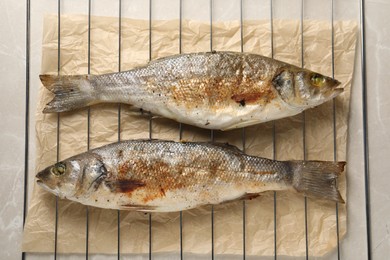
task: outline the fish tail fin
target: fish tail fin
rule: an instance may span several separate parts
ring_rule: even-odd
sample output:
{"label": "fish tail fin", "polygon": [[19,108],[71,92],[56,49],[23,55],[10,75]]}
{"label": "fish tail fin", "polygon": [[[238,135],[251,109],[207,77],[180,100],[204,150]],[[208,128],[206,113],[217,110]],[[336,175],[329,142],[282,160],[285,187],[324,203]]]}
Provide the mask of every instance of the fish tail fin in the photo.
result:
{"label": "fish tail fin", "polygon": [[94,100],[94,88],[90,80],[95,76],[91,75],[77,75],[67,76],[45,75],[40,75],[40,79],[43,85],[56,96],[47,104],[43,111],[44,113],[63,112],[72,110],[88,106],[92,104]]}
{"label": "fish tail fin", "polygon": [[292,184],[293,188],[299,192],[307,196],[321,199],[334,201],[342,203],[345,203],[339,192],[337,185],[337,181],[338,177],[344,170],[346,162],[317,161],[292,161],[292,173],[293,171]]}

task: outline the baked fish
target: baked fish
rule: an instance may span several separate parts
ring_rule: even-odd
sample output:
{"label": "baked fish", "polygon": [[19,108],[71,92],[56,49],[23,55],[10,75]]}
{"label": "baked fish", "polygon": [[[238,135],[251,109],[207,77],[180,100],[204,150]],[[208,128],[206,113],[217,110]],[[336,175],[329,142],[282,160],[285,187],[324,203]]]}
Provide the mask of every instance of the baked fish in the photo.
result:
{"label": "baked fish", "polygon": [[218,204],[239,199],[252,198],[265,191],[274,190],[294,190],[307,196],[331,201],[344,202],[338,191],[336,181],[340,173],[344,171],[345,162],[310,161],[278,161],[247,155],[235,147],[227,144],[215,143],[178,142],[158,140],[131,140],[107,145],[75,156],[57,163],[45,169],[37,174],[37,183],[45,189],[62,198],[66,198],[83,204],[103,208],[144,211],[169,212],[185,210],[209,204]]}
{"label": "baked fish", "polygon": [[39,75],[43,85],[55,95],[53,100],[47,104],[43,111],[45,113],[68,111],[100,103],[124,103],[154,114],[175,120],[182,123],[193,125],[203,128],[228,130],[295,115],[306,109],[323,103],[335,97],[343,91],[338,81],[326,76],[279,61],[255,54],[227,52],[206,52],[177,55],[158,59],[149,63],[145,66],[122,72],[99,75],[79,75],[67,76]]}

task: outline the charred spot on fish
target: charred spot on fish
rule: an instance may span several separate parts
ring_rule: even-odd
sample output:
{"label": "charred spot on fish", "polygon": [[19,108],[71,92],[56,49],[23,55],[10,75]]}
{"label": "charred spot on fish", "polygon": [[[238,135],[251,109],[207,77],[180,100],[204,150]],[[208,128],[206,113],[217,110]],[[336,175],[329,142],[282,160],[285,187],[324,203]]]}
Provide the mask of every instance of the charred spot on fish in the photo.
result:
{"label": "charred spot on fish", "polygon": [[205,126],[209,125],[210,123],[208,120],[205,124]]}
{"label": "charred spot on fish", "polygon": [[144,187],[146,184],[144,182],[136,180],[123,180],[119,179],[119,180],[110,181],[106,181],[105,184],[110,190],[111,192],[130,193],[135,190],[139,188]]}
{"label": "charred spot on fish", "polygon": [[232,96],[231,99],[233,100],[241,106],[245,106],[248,103],[254,103],[259,100],[262,96],[262,94],[260,93],[243,93],[241,94],[237,94]]}
{"label": "charred spot on fish", "polygon": [[118,152],[118,157],[121,158],[123,157],[123,150],[120,149]]}
{"label": "charred spot on fish", "polygon": [[162,196],[166,196],[165,191],[161,186],[160,188],[160,193]]}

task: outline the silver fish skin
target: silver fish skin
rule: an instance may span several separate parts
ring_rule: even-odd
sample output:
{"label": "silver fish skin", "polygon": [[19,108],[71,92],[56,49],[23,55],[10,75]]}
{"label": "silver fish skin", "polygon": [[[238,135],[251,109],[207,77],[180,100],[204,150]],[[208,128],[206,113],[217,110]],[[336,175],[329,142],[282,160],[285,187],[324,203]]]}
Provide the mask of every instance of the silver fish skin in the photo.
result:
{"label": "silver fish skin", "polygon": [[346,162],[306,161],[278,161],[247,155],[234,146],[218,143],[203,143],[179,142],[156,140],[131,140],[104,146],[75,156],[52,165],[37,174],[37,183],[45,189],[61,197],[87,205],[103,208],[144,211],[167,212],[174,212],[211,204],[218,204],[239,199],[252,198],[257,196],[262,192],[273,190],[289,190],[301,193],[306,196],[333,201],[344,202],[337,189],[336,180],[344,168]]}
{"label": "silver fish skin", "polygon": [[43,112],[47,113],[68,111],[100,103],[124,103],[154,114],[175,120],[179,122],[209,129],[228,130],[295,115],[306,109],[319,105],[335,97],[344,90],[338,87],[340,82],[329,77],[276,60],[256,54],[228,52],[205,52],[176,55],[155,60],[144,66],[123,72],[99,75],[73,75],[67,76],[39,75],[43,85],[55,95],[52,101],[47,104]]}

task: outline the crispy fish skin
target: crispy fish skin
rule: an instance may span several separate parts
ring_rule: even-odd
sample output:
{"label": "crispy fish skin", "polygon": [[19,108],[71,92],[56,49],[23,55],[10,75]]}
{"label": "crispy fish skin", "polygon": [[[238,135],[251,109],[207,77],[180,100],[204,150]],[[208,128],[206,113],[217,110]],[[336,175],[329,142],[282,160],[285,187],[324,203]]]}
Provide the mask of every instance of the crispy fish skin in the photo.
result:
{"label": "crispy fish skin", "polygon": [[234,146],[217,143],[198,143],[155,140],[133,140],[107,145],[72,157],[47,168],[37,174],[37,183],[47,190],[61,197],[96,207],[116,209],[125,209],[143,211],[170,212],[184,210],[210,204],[217,204],[229,201],[256,196],[262,192],[270,190],[294,190],[310,197],[334,201],[343,202],[336,185],[337,176],[344,170],[345,162],[301,161],[278,161],[247,155]]}
{"label": "crispy fish skin", "polygon": [[340,84],[337,80],[279,61],[255,54],[228,52],[205,52],[176,55],[158,59],[149,63],[145,66],[122,72],[102,75],[86,75],[64,76],[40,75],[40,79],[45,87],[55,94],[54,99],[45,106],[44,113],[68,111],[100,103],[122,103],[129,104],[146,111],[184,123],[204,128],[226,130],[251,125],[297,114],[308,108],[318,105],[340,94],[343,90],[336,87]]}

